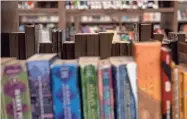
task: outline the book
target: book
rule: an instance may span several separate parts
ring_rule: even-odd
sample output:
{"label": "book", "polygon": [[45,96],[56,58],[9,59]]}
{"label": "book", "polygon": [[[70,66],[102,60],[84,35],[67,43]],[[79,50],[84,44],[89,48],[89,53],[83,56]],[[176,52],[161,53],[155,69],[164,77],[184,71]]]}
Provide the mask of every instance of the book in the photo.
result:
{"label": "book", "polygon": [[184,42],[185,44],[186,34],[184,33],[179,33],[177,34],[178,38],[178,42]]}
{"label": "book", "polygon": [[162,47],[161,50],[161,83],[162,99],[162,119],[165,119],[172,118],[172,91],[171,84],[172,86],[171,77],[171,60],[172,62],[171,55],[171,51],[170,49],[166,47]]}
{"label": "book", "polygon": [[113,39],[114,33],[100,32],[99,33],[99,49],[100,51],[99,52],[101,59],[107,58],[111,56],[112,45],[112,41]]}
{"label": "book", "polygon": [[26,63],[25,61],[11,60],[11,61],[9,60],[8,62],[3,64],[2,79],[2,98],[4,114],[4,118],[6,119],[23,118],[32,119],[31,110],[31,106],[28,81],[27,73],[26,68]]}
{"label": "book", "polygon": [[[138,105],[139,119],[143,119],[148,118],[156,119],[161,118],[161,79],[160,75],[161,69],[160,63],[161,55],[161,43],[157,41],[153,41],[149,42],[138,42],[133,44],[134,48],[134,52],[135,60],[137,64],[137,68],[138,90]],[[154,104],[154,108],[152,107]]]}
{"label": "book", "polygon": [[9,37],[9,33],[1,33],[1,57],[10,57],[10,44],[9,41],[10,43]]}
{"label": "book", "polygon": [[35,40],[35,26],[33,25],[28,25],[26,26],[25,27],[25,39],[26,53],[26,57],[28,58],[35,54],[37,52],[35,46],[36,48],[35,43],[36,45]]}
{"label": "book", "polygon": [[52,34],[52,51],[53,53],[57,53],[58,52],[57,48],[58,49],[57,45],[58,43],[58,36],[57,29],[52,29],[51,33],[52,31],[51,36]]}
{"label": "book", "polygon": [[99,94],[100,110],[100,118],[103,119],[114,119],[114,109],[113,88],[112,71],[111,65],[109,61],[107,60],[101,60],[99,61],[98,74],[98,86]]}
{"label": "book", "polygon": [[112,65],[113,78],[114,92],[114,111],[115,119],[120,119],[124,118],[131,119],[137,119],[138,113],[137,109],[138,109],[137,89],[136,80],[136,65],[133,60],[132,57],[112,57],[111,56],[110,61]]}
{"label": "book", "polygon": [[58,57],[61,58],[62,58],[61,54],[62,48],[63,44],[62,46],[62,42],[63,38],[62,40],[63,36],[62,35],[63,31],[59,29],[57,32],[58,39],[57,44],[57,49]]}
{"label": "book", "polygon": [[184,107],[184,119],[187,118],[187,69],[186,71],[185,69],[183,82],[183,86],[184,90],[183,88],[184,95],[183,93],[184,97],[183,96],[184,101],[183,99],[184,102],[183,105],[184,103],[183,109]]}
{"label": "book", "polygon": [[40,42],[42,43],[38,43],[40,44],[39,47],[39,53],[52,53],[52,43],[50,42]]}
{"label": "book", "polygon": [[98,86],[98,81],[97,76],[98,64],[99,58],[97,57],[80,57],[79,60],[80,71],[81,79],[81,90],[83,110],[83,118],[86,119],[100,119],[99,107],[99,103]]}
{"label": "book", "polygon": [[153,39],[156,40],[157,40],[161,42],[163,41],[164,35],[159,33],[154,33],[153,35]]}
{"label": "book", "polygon": [[178,55],[179,63],[187,63],[187,44],[184,42],[178,42]]}
{"label": "book", "polygon": [[[5,117],[5,113],[6,111],[4,107],[4,99],[3,101],[4,97],[2,94],[2,87],[0,90],[1,107],[1,118],[4,119]],[[1,74],[3,74],[4,68],[4,64],[5,64],[11,61],[12,60],[16,60],[14,58],[10,58],[6,57],[7,58],[3,57],[5,58],[1,58]],[[2,78],[1,80],[1,88],[2,86],[3,88],[2,82]]]}
{"label": "book", "polygon": [[81,105],[80,94],[78,84],[78,65],[76,60],[62,60],[58,59],[53,63],[51,67],[52,85],[53,104],[54,119],[62,119],[60,118],[69,119],[81,119]]}
{"label": "book", "polygon": [[74,59],[75,57],[75,48],[74,50],[75,46],[75,42],[73,41],[65,41],[63,44],[62,57],[62,59]]}
{"label": "book", "polygon": [[139,30],[138,29],[139,33],[139,41],[148,41],[152,39],[153,37],[153,25],[151,24],[139,24],[139,28],[138,26]]}
{"label": "book", "polygon": [[179,69],[174,66],[172,66],[172,85],[173,83],[172,88],[172,118],[175,119],[179,119],[179,83],[178,80],[179,82],[179,78],[178,74],[179,76],[178,70]]}
{"label": "book", "polygon": [[27,60],[27,65],[29,81],[30,93],[31,97],[32,113],[32,118],[35,119],[43,118],[53,119],[53,109],[52,98],[51,85],[50,70],[50,66],[56,58],[56,54],[35,54]]}

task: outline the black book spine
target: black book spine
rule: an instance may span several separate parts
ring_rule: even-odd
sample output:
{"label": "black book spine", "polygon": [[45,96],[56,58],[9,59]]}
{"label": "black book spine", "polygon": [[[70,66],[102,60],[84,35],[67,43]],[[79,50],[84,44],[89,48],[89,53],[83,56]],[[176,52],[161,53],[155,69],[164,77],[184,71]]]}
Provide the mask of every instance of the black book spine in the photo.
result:
{"label": "black book spine", "polygon": [[9,33],[1,33],[1,57],[10,57],[10,51],[9,38]]}

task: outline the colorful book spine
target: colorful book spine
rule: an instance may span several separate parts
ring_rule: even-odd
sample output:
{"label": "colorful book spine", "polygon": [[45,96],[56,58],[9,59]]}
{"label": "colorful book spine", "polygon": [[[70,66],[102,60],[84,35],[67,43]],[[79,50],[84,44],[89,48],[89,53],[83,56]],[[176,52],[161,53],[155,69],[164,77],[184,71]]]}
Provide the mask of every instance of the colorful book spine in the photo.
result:
{"label": "colorful book spine", "polygon": [[80,97],[80,93],[78,87],[78,76],[77,72],[78,68],[77,64],[71,63],[67,63],[63,64],[54,64],[51,69],[52,74],[52,89],[53,101],[53,105],[54,119],[81,119],[81,110]]}
{"label": "colorful book spine", "polygon": [[84,77],[86,81],[87,79],[87,101],[88,117],[90,119],[99,119],[99,115],[98,114],[99,110],[98,99],[97,81],[97,70],[95,66],[93,65],[87,65],[86,67],[85,65],[84,72]]}
{"label": "colorful book spine", "polygon": [[113,71],[114,87],[114,101],[115,99],[114,106],[114,111],[115,119],[125,119],[125,102],[124,89],[125,89],[124,85],[124,81],[122,78],[120,81],[119,70],[120,70],[119,67],[115,66],[113,66],[112,71]]}
{"label": "colorful book spine", "polygon": [[161,76],[162,80],[161,84],[162,83],[161,87],[162,89],[162,119],[171,119],[172,117],[172,97],[171,84],[172,86],[171,81],[171,61],[172,61],[171,57],[171,53],[170,49],[166,48],[167,47],[162,47],[161,50]]}
{"label": "colorful book spine", "polygon": [[[133,63],[133,65],[123,62],[127,59],[122,59],[121,61],[116,64],[114,60],[113,62],[111,58],[111,61],[113,66],[112,71],[113,69],[114,94],[115,101],[114,106],[115,119],[136,119],[137,117],[137,96],[136,79],[136,67]],[[119,58],[116,58],[116,62],[118,59]]]}
{"label": "colorful book spine", "polygon": [[98,79],[99,93],[100,109],[100,114],[101,119],[114,119],[114,115],[113,111],[114,107],[113,100],[113,94],[112,77],[111,66],[108,61],[109,60],[102,60],[102,62],[101,60],[99,64]]}
{"label": "colorful book spine", "polygon": [[95,61],[93,61],[95,58],[92,59],[92,57],[83,57],[79,59],[80,68],[81,74],[81,79],[82,97],[82,101],[83,109],[84,119],[100,119],[99,110],[99,104],[98,87],[97,71],[97,67],[98,59],[97,57]]}
{"label": "colorful book spine", "polygon": [[3,100],[2,98],[3,106],[4,106],[3,109],[5,109],[3,119],[32,119],[31,111],[30,98],[29,90],[28,81],[27,75],[25,67],[25,63],[21,63],[21,61],[17,62],[19,61],[14,60],[11,64],[9,63],[4,65],[2,81],[2,94]]}
{"label": "colorful book spine", "polygon": [[56,56],[56,54],[36,54],[27,60],[27,66],[29,79],[30,91],[31,95],[32,113],[32,118],[35,119],[53,119],[53,113],[52,94],[51,89],[50,70],[50,66],[51,64],[54,60]]}

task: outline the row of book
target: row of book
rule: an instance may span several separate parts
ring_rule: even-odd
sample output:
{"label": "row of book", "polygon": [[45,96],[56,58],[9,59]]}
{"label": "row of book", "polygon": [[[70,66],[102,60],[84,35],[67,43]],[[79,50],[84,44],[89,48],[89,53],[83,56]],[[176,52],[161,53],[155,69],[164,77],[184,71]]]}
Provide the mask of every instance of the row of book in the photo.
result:
{"label": "row of book", "polygon": [[[149,41],[153,39],[161,41],[165,41],[164,43],[168,45],[169,47],[174,48],[173,53],[173,57],[176,64],[178,64],[179,55],[177,46],[179,41],[183,41],[185,45],[186,37],[184,33],[179,33],[171,32],[168,38],[166,38],[166,35],[158,34],[153,34],[153,28],[152,24],[136,24],[133,31],[127,41],[115,40],[117,39],[116,35],[117,33],[113,33],[112,31],[108,32],[90,33],[79,33],[74,36],[75,41],[63,41],[63,30],[57,29],[53,29],[50,31],[45,31],[40,28],[36,26],[26,26],[26,32],[20,33],[16,32],[12,33],[2,33],[2,57],[16,57],[20,59],[25,59],[31,56],[36,53],[58,53],[58,56],[62,59],[71,59],[78,58],[81,56],[99,56],[103,59],[112,56],[132,56],[132,52],[131,41]],[[186,46],[184,47],[180,47],[184,52]],[[174,38],[172,34],[176,34]],[[183,61],[185,61],[186,58],[183,58]]]}
{"label": "row of book", "polygon": [[[151,0],[153,1],[145,0],[141,0],[135,1],[125,0],[107,1],[95,1],[83,0],[79,1],[77,0],[73,1],[69,0],[67,1],[65,1],[65,5],[66,9],[129,9],[133,8],[134,9],[141,8],[145,9],[146,8],[154,8],[154,9],[166,7],[172,7],[173,2],[171,1],[161,1]],[[19,1],[18,4],[18,8],[22,9],[26,9],[43,8],[57,8],[58,6],[58,2],[52,1],[39,1],[35,2],[31,1]]]}
{"label": "row of book", "polygon": [[112,57],[102,60],[98,57],[81,57],[77,60],[62,60],[57,57],[57,54],[35,54],[26,61],[24,60],[17,60],[14,58],[1,58],[2,76],[1,96],[2,102],[2,106],[1,108],[3,119],[9,118],[13,119],[17,118],[32,119],[46,118],[51,119],[53,118],[58,119],[109,119],[138,119],[136,118],[143,119],[156,119],[160,118],[167,119],[171,119],[175,118],[186,119],[187,117],[187,66],[186,64],[175,65],[172,61],[172,52],[167,46],[162,46],[161,42],[155,41],[150,42],[137,42],[133,43],[134,51],[134,57]]}
{"label": "row of book", "polygon": [[142,9],[148,8],[152,8],[156,9],[160,7],[172,7],[172,2],[170,1],[157,1],[153,0],[153,1],[146,0],[132,1],[124,0],[108,1],[93,1],[83,0],[81,1],[66,1],[66,9],[131,9],[144,8]]}

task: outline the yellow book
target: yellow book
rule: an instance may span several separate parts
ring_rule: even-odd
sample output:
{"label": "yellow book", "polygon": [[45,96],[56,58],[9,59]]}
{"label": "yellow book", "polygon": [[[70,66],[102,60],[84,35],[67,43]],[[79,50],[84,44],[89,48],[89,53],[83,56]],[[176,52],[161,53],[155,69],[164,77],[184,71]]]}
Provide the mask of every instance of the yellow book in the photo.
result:
{"label": "yellow book", "polygon": [[187,119],[187,95],[186,97],[187,89],[187,80],[186,82],[187,78],[187,68],[181,65],[179,66],[177,66],[179,70],[179,112],[180,112],[179,116],[180,118],[178,119]]}
{"label": "yellow book", "polygon": [[172,68],[172,119],[179,119],[179,111],[180,113],[179,108],[179,74],[178,67],[177,69],[175,65],[173,65]]}

